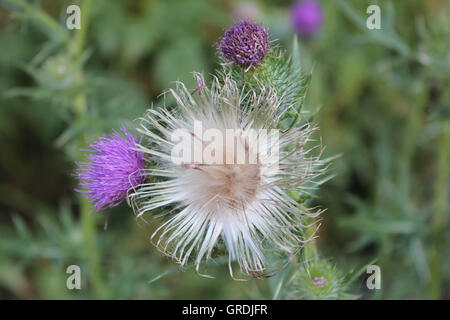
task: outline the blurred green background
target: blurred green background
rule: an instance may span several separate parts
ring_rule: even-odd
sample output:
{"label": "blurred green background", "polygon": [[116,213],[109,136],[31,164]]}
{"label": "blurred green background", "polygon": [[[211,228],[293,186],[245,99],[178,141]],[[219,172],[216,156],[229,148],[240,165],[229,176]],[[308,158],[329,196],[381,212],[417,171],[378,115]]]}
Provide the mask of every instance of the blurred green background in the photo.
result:
{"label": "blurred green background", "polygon": [[[86,214],[90,210],[74,191],[77,182],[73,176],[74,162],[80,158],[80,147],[122,124],[129,125],[149,107],[162,103],[160,93],[179,79],[194,87],[192,71],[203,71],[208,76],[218,68],[215,46],[224,31],[238,17],[248,17],[264,24],[277,44],[289,51],[295,31],[291,28],[289,9],[295,1],[170,0],[81,2],[82,31],[70,31],[65,28],[66,7],[79,1],[10,1],[0,2],[0,299],[51,299],[107,298],[118,299],[215,299],[272,298],[273,280],[232,281],[225,266],[207,265],[208,272],[216,279],[205,279],[189,269],[182,273],[171,260],[157,251],[148,240],[156,223],[149,218],[147,223],[136,219],[126,204],[105,212]],[[449,165],[450,67],[450,2],[445,0],[349,1],[321,1],[324,14],[323,26],[313,39],[300,40],[300,54],[305,71],[314,70],[305,108],[315,114],[327,156],[340,155],[331,168],[334,178],[322,186],[314,202],[326,208],[318,242],[319,251],[344,273],[374,261],[382,271],[382,290],[366,289],[364,273],[354,284],[350,292],[366,299],[450,299]],[[66,289],[66,267],[73,264],[81,266],[82,290]],[[382,30],[366,29],[366,8],[371,4],[380,4]]]}

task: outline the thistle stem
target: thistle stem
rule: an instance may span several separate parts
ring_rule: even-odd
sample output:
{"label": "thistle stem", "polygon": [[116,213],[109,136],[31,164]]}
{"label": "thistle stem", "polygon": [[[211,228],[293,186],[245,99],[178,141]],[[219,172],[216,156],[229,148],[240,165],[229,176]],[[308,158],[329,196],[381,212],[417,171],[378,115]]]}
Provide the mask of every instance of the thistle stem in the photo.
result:
{"label": "thistle stem", "polygon": [[[89,264],[88,277],[89,282],[92,287],[92,292],[96,298],[105,298],[105,292],[102,278],[100,270],[100,266],[98,246],[96,240],[96,215],[90,215],[91,209],[89,203],[82,194],[79,198],[80,208],[81,223],[86,249],[86,258]],[[89,12],[91,0],[83,0],[81,4],[82,13],[81,18],[81,29],[76,31],[73,42],[69,42],[68,49],[74,59],[79,59],[82,54],[85,41],[88,24]],[[86,96],[81,89],[74,98],[73,109],[75,116],[75,121],[80,122],[85,120],[88,106]],[[81,87],[84,79],[83,70],[80,68],[76,74],[75,85]],[[86,138],[85,134],[80,134],[77,141],[78,148],[81,149],[85,148],[85,144]],[[80,152],[79,161],[83,161],[83,156]]]}
{"label": "thistle stem", "polygon": [[307,241],[303,250],[304,250],[304,257],[306,262],[308,263],[308,262],[316,260],[318,257],[318,252],[315,239],[310,239],[312,237],[316,231],[316,227],[312,226],[306,229],[306,238],[311,240]]}
{"label": "thistle stem", "polygon": [[448,220],[448,197],[449,165],[450,124],[448,121],[442,123],[442,129],[439,141],[439,154],[437,164],[437,179],[435,187],[435,209],[432,221],[432,229],[434,237],[434,244],[431,250],[430,265],[430,272],[431,274],[429,286],[429,299],[439,299],[441,295],[442,283],[442,255],[444,248],[444,232],[445,232]]}

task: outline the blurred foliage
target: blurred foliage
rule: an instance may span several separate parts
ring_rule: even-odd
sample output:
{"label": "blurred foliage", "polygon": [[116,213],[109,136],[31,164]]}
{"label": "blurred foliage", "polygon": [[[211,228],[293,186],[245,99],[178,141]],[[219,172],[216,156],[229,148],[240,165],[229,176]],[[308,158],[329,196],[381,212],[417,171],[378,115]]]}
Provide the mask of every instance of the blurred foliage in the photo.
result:
{"label": "blurred foliage", "polygon": [[[299,50],[291,48],[293,34],[289,20],[289,9],[293,1],[258,1],[206,0],[92,1],[84,39],[65,28],[66,10],[71,1],[32,1],[2,0],[0,6],[0,137],[0,298],[164,298],[215,299],[264,298],[343,298],[349,293],[362,298],[450,298],[450,252],[449,211],[450,21],[450,3],[444,0],[378,1],[322,1],[325,22],[315,39],[299,40]],[[162,103],[160,93],[179,79],[194,87],[192,71],[203,71],[207,77],[218,67],[215,44],[235,16],[250,16],[267,26],[273,40],[299,58],[312,76],[303,110],[316,115],[327,156],[342,155],[333,165],[332,172],[336,177],[323,185],[313,202],[326,208],[318,238],[319,251],[332,260],[321,265],[297,266],[304,286],[308,279],[316,281],[329,274],[333,281],[314,297],[304,295],[301,282],[289,284],[297,287],[298,296],[284,297],[277,293],[281,282],[290,279],[283,274],[265,280],[233,281],[220,260],[205,267],[217,279],[206,279],[189,270],[182,272],[150,244],[149,237],[154,225],[135,220],[127,205],[89,216],[95,224],[94,243],[88,239],[89,227],[74,189],[73,166],[82,145],[122,124],[128,125],[154,103]],[[365,269],[354,273],[351,281],[334,269],[352,271],[375,261],[382,271],[382,290],[368,291],[365,285]],[[381,6],[382,30],[369,30],[365,28],[366,7],[374,2]],[[66,267],[72,264],[80,265],[82,272],[82,291],[66,289]],[[345,293],[334,290],[336,282],[347,283]],[[88,276],[96,263],[100,274],[92,278]]]}

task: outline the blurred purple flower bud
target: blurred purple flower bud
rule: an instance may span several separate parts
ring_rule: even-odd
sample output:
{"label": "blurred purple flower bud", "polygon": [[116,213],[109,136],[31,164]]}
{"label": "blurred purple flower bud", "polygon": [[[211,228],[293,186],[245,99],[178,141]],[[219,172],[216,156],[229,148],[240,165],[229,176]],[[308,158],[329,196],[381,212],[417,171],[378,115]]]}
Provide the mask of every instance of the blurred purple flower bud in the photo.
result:
{"label": "blurred purple flower bud", "polygon": [[218,49],[224,58],[230,60],[239,65],[247,68],[247,70],[252,66],[258,65],[264,57],[269,47],[269,38],[266,29],[255,22],[247,20],[242,20],[227,30],[218,45]]}
{"label": "blurred purple flower bud", "polygon": [[292,7],[291,12],[291,18],[293,27],[301,36],[306,38],[311,37],[317,32],[320,27],[322,23],[323,18],[321,5],[317,1],[313,0],[305,0],[297,3]]}
{"label": "blurred purple flower bud", "polygon": [[131,188],[144,182],[145,178],[141,171],[145,168],[143,153],[132,149],[137,147],[137,141],[134,135],[130,134],[124,127],[120,127],[124,136],[115,131],[110,135],[106,135],[100,138],[90,145],[91,150],[82,150],[91,152],[86,156],[89,161],[85,162],[77,163],[76,175],[80,181],[80,186],[84,189],[75,191],[86,194],[89,198],[89,202],[93,203],[93,208],[97,211],[116,206],[122,202],[127,196],[127,191]]}

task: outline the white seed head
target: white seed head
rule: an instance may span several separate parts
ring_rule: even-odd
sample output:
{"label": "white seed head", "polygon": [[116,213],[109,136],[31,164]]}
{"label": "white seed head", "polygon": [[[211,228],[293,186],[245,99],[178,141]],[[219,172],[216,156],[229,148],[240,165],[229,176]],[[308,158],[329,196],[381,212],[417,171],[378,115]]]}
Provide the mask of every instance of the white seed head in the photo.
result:
{"label": "white seed head", "polygon": [[[169,90],[178,105],[174,111],[167,108],[150,109],[142,119],[139,131],[145,136],[139,149],[156,165],[145,174],[152,177],[152,181],[141,185],[128,197],[138,216],[166,208],[166,220],[152,236],[160,249],[183,265],[193,258],[197,272],[202,260],[210,258],[215,250],[227,250],[230,262],[237,261],[243,273],[255,275],[263,274],[267,268],[265,253],[266,248],[274,248],[289,254],[299,249],[305,240],[302,236],[302,217],[320,214],[301,206],[287,195],[287,190],[297,190],[306,188],[309,181],[322,172],[320,157],[309,156],[305,147],[313,130],[308,124],[271,135],[272,130],[279,120],[277,92],[267,88],[258,95],[252,91],[244,96],[230,78],[225,78],[222,84],[216,77],[210,88],[202,87],[197,93],[190,93],[182,83],[177,84],[177,90]],[[182,149],[190,156],[174,162],[174,150]],[[230,140],[218,138],[227,136],[227,131],[235,134]],[[186,139],[173,139],[184,131]]]}

